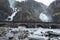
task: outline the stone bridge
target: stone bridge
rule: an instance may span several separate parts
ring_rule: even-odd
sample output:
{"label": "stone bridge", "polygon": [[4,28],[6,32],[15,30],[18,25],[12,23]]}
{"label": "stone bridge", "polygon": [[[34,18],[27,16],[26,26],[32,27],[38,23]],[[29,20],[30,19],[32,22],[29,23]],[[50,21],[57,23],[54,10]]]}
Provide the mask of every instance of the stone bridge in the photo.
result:
{"label": "stone bridge", "polygon": [[60,28],[60,23],[47,23],[49,22],[45,23],[40,22],[42,23],[31,23],[27,22],[29,23],[25,23],[13,22],[0,22],[0,27],[13,27],[24,26],[28,28],[35,28],[39,27],[46,28]]}

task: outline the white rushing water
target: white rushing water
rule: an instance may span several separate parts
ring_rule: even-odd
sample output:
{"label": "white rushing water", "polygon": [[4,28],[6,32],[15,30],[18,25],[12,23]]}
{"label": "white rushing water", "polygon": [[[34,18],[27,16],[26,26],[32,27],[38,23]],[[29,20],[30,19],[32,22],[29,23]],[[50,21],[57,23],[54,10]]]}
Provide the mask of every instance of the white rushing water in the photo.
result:
{"label": "white rushing water", "polygon": [[43,22],[49,22],[49,17],[43,13],[41,13],[39,17]]}
{"label": "white rushing water", "polygon": [[12,21],[13,19],[13,18],[19,10],[16,11],[11,14],[11,16],[8,16],[7,21]]}
{"label": "white rushing water", "polygon": [[[46,9],[41,5],[41,7],[43,8],[44,11],[42,13],[40,13],[39,17],[41,21],[43,21],[43,22],[51,22],[52,21],[52,17],[49,16],[47,15],[45,13],[47,13]],[[40,2],[47,6],[48,7],[52,2],[56,0],[34,0],[38,2]],[[46,12],[44,13],[44,12]]]}
{"label": "white rushing water", "polygon": [[8,0],[10,5],[10,6],[13,10],[14,12],[14,6],[15,0]]}
{"label": "white rushing water", "polygon": [[8,0],[11,8],[13,9],[13,12],[10,17],[9,15],[7,19],[5,20],[7,21],[12,21],[13,19],[13,18],[19,10],[16,10],[18,9],[13,6],[16,4],[14,4],[16,0]]}
{"label": "white rushing water", "polygon": [[[28,0],[8,0],[10,4],[10,6],[13,10],[14,12],[10,15],[12,16],[7,16],[9,17],[5,20],[9,21],[12,21],[14,16],[15,16],[18,11],[19,10],[15,11],[14,5],[15,1],[20,1],[18,2],[26,1]],[[54,1],[56,0],[36,0],[34,1],[40,2],[46,5],[47,6],[48,6]],[[39,17],[42,21],[47,22],[49,21],[49,19],[46,15],[41,13]],[[45,10],[44,7],[43,9]],[[43,7],[43,6],[42,5],[42,7]],[[10,20],[8,20],[8,19],[9,19]]]}

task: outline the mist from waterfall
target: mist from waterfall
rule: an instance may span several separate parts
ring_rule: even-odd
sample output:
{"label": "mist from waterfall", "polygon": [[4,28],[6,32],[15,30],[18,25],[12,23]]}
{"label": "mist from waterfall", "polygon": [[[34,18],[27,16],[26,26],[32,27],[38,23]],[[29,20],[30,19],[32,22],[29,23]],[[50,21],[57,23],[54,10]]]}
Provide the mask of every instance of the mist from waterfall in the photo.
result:
{"label": "mist from waterfall", "polygon": [[15,0],[8,0],[10,5],[10,6],[13,10],[14,12],[14,6]]}

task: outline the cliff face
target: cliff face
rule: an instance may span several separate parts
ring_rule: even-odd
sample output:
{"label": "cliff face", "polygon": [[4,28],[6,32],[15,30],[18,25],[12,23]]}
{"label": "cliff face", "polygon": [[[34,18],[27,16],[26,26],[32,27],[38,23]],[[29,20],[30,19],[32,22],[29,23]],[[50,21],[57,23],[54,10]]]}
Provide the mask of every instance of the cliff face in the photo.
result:
{"label": "cliff face", "polygon": [[14,21],[41,21],[39,18],[40,13],[44,11],[46,8],[47,7],[43,4],[35,1],[29,0],[31,1],[27,1],[23,2],[25,1],[20,2],[16,2],[15,4],[15,8],[16,6],[19,10],[20,7],[21,11],[19,12],[18,12],[14,18]]}
{"label": "cliff face", "polygon": [[8,0],[0,0],[0,10],[3,10],[5,12],[9,12],[9,9],[8,11],[9,7],[8,9],[9,5]]}
{"label": "cliff face", "polygon": [[48,8],[50,8],[49,12],[53,13],[52,14],[53,20],[55,22],[60,22],[60,1],[54,1],[53,4],[52,2]]}
{"label": "cliff face", "polygon": [[1,21],[5,20],[8,16],[8,14],[9,16],[11,12],[11,8],[10,8],[8,0],[0,0],[0,21]]}

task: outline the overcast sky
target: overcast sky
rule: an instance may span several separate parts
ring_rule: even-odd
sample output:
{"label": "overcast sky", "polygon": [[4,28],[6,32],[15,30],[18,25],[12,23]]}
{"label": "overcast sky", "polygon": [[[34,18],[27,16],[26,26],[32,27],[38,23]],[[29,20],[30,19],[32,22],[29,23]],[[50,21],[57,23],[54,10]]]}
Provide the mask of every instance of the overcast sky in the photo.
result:
{"label": "overcast sky", "polygon": [[[48,6],[51,4],[49,3],[51,3],[56,0],[36,0],[34,1],[40,2]],[[21,1],[19,2],[24,1],[26,0],[24,0],[15,0],[17,1]]]}
{"label": "overcast sky", "polygon": [[50,4],[51,3],[56,0],[34,0],[40,2],[41,2],[46,5],[49,6]]}

